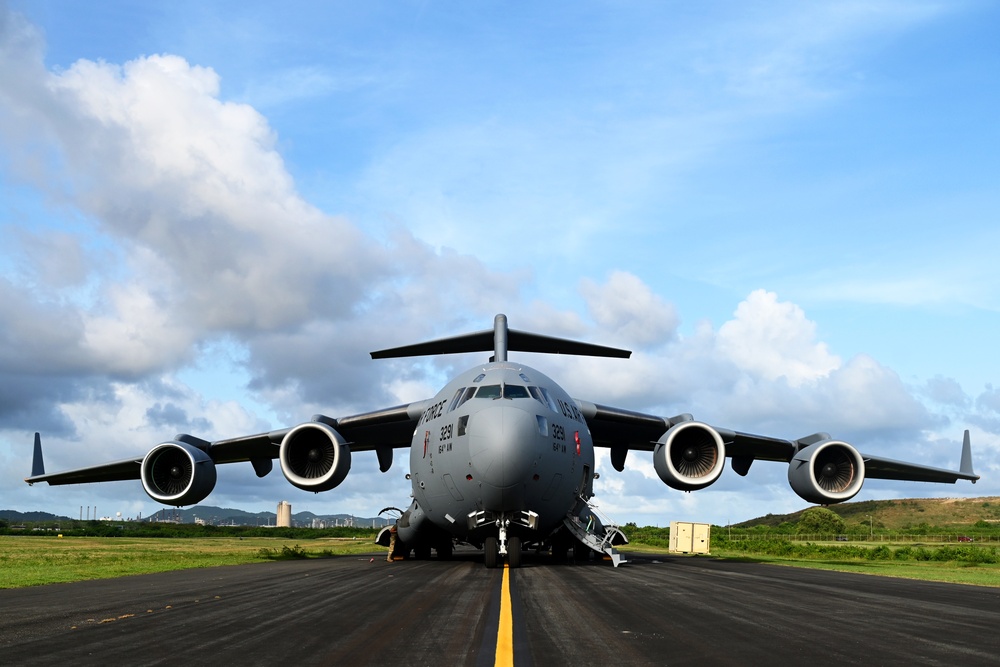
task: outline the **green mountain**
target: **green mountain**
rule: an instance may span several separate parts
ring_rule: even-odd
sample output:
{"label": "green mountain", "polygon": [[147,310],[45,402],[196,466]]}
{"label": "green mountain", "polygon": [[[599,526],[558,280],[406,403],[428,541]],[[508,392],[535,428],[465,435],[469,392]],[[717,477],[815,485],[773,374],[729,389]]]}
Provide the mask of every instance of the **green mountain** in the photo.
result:
{"label": "green mountain", "polygon": [[24,513],[13,510],[0,510],[0,520],[5,520],[11,523],[38,522],[48,522],[55,521],[70,520],[70,517],[59,516],[46,512],[26,512]]}
{"label": "green mountain", "polygon": [[[950,527],[970,526],[981,521],[991,524],[1000,524],[1000,497],[972,498],[900,499],[851,502],[828,506],[848,524],[870,525],[885,530],[902,530],[923,524],[945,528]],[[796,523],[807,508],[790,514],[770,514],[737,524],[732,527],[749,527],[764,525],[775,527],[786,522]]]}
{"label": "green mountain", "polygon": [[[182,523],[195,523],[197,519],[211,525],[272,526],[276,525],[276,512],[260,512],[254,513],[234,508],[223,508],[205,505],[197,505],[187,509],[164,508],[149,516],[143,517],[143,521],[170,521]],[[315,523],[322,524],[326,527],[350,525],[366,527],[382,527],[390,523],[386,517],[353,517],[348,514],[318,515],[311,512],[300,512],[292,515],[293,526],[310,527]],[[73,521],[73,517],[59,516],[45,512],[21,512],[13,510],[0,510],[0,520],[5,520],[11,523]]]}

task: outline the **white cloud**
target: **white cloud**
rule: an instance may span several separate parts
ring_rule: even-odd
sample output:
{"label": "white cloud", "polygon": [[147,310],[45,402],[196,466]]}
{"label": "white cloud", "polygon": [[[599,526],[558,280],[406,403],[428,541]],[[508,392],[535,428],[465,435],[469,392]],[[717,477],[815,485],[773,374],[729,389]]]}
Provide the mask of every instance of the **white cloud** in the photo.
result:
{"label": "white cloud", "polygon": [[[395,232],[387,245],[367,235],[348,220],[321,212],[300,197],[276,147],[276,136],[265,118],[250,106],[221,100],[219,74],[171,55],[146,56],[120,65],[80,59],[65,71],[46,72],[38,33],[6,13],[7,24],[0,34],[0,48],[12,56],[0,64],[0,71],[20,84],[0,97],[0,119],[12,151],[27,154],[38,144],[54,159],[43,162],[13,161],[22,178],[32,180],[70,215],[76,212],[92,225],[75,224],[49,237],[23,235],[21,246],[30,253],[23,282],[33,286],[33,298],[60,304],[38,340],[27,339],[32,325],[28,320],[8,329],[9,349],[53,356],[46,341],[57,335],[64,339],[54,357],[69,357],[97,383],[107,376],[135,379],[193,363],[203,344],[232,335],[248,352],[257,392],[287,388],[290,379],[306,402],[349,393],[357,397],[374,394],[386,369],[364,375],[357,369],[372,339],[367,327],[353,322],[359,313],[384,324],[387,344],[399,341],[391,332],[427,333],[459,304],[461,312],[491,311],[496,298],[513,298],[526,274],[491,272],[472,257],[434,249],[403,231]],[[358,353],[347,365],[349,373],[332,374],[316,360],[330,357],[329,350]],[[11,286],[10,298],[21,299],[20,286]],[[82,252],[88,244],[110,250]],[[73,294],[86,286],[86,299]],[[31,117],[31,126],[16,121]]]}
{"label": "white cloud", "polygon": [[[692,334],[670,337],[666,328],[662,345],[638,351],[629,360],[576,357],[533,357],[530,361],[578,398],[668,416],[686,412],[721,427],[794,439],[820,430],[856,442],[863,451],[872,450],[871,442],[900,447],[897,458],[908,458],[904,449],[925,430],[946,426],[947,420],[925,407],[894,371],[866,355],[858,355],[843,363],[816,335],[816,325],[793,303],[780,301],[776,295],[758,289],[737,306],[732,318],[714,329],[707,321],[697,326]],[[621,289],[624,284],[642,300],[652,292],[636,277],[611,276],[605,284],[584,284],[589,310],[594,313],[616,313],[626,299]],[[600,343],[615,343],[621,334],[621,322],[634,320],[606,316],[594,318],[596,327],[589,329],[582,323],[567,334]]]}
{"label": "white cloud", "polygon": [[606,284],[602,286],[589,279],[583,281],[581,289],[587,302],[589,312],[601,329],[628,344],[647,345],[661,345],[672,340],[676,335],[678,319],[674,306],[666,302],[637,277],[622,271],[615,271],[609,277]]}
{"label": "white cloud", "polygon": [[826,376],[840,366],[840,359],[828,352],[826,345],[815,340],[815,324],[807,320],[801,309],[790,303],[779,303],[775,294],[758,289],[738,306],[735,318],[721,327],[718,334],[718,350],[741,370],[753,376],[769,380],[784,378],[790,386],[797,387]]}

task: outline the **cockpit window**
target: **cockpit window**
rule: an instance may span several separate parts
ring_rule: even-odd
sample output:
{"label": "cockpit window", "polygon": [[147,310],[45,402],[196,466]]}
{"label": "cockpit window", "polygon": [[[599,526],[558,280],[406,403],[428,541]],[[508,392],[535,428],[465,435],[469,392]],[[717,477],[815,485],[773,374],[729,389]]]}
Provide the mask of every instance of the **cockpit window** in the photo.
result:
{"label": "cockpit window", "polygon": [[482,381],[485,377],[485,373],[480,373],[473,381],[473,383],[478,383]]}
{"label": "cockpit window", "polygon": [[501,385],[482,385],[477,391],[476,398],[485,398],[496,399],[501,398],[502,394]]}
{"label": "cockpit window", "polygon": [[548,390],[544,387],[540,387],[539,390],[542,395],[544,399],[543,403],[549,407],[553,412],[559,413],[561,412],[559,406]]}
{"label": "cockpit window", "polygon": [[457,390],[448,407],[447,412],[454,411],[475,395],[476,391],[475,387],[464,388],[464,387]]}
{"label": "cockpit window", "polygon": [[502,397],[506,399],[523,398],[530,398],[529,389],[523,385],[515,384],[507,384],[503,385],[484,385],[478,388],[475,394],[476,398],[483,398],[498,399]]}
{"label": "cockpit window", "polygon": [[548,406],[538,387],[534,386],[529,386],[528,389],[530,396],[543,405]]}
{"label": "cockpit window", "polygon": [[453,409],[456,409],[462,405],[474,396],[476,392],[476,387],[470,387],[465,389],[464,393],[460,399],[455,405]]}
{"label": "cockpit window", "polygon": [[515,384],[508,384],[503,386],[503,397],[507,399],[522,398],[530,398],[527,387]]}
{"label": "cockpit window", "polygon": [[449,404],[447,412],[454,410],[460,404],[460,400],[465,391],[464,387],[457,390]]}

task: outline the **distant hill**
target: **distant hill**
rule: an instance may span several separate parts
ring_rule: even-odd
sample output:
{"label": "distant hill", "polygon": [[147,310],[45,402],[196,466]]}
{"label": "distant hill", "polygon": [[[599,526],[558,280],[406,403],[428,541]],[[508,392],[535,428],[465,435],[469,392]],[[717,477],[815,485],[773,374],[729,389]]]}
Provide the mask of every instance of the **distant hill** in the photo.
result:
{"label": "distant hill", "polygon": [[[970,526],[979,521],[1000,525],[1000,497],[979,497],[981,498],[907,499],[865,501],[830,505],[829,509],[841,516],[848,525],[868,525],[870,515],[875,528],[886,530],[902,530],[923,524],[946,528],[950,526]],[[197,519],[212,525],[275,526],[276,512],[248,512],[240,509],[201,505],[185,509],[165,508],[144,519],[193,523]],[[292,515],[293,526],[308,527],[321,522],[327,527],[351,525],[366,527],[382,527],[388,524],[386,517],[353,517],[347,514],[317,515],[311,512],[300,512]],[[0,510],[0,519],[11,523],[69,521],[75,518],[43,512],[21,512],[13,510]],[[807,508],[790,514],[770,514],[733,525],[746,528],[761,525],[776,527],[785,522],[796,523]]]}
{"label": "distant hill", "polygon": [[70,520],[69,517],[60,516],[45,512],[27,512],[23,513],[15,510],[0,510],[0,520],[6,520],[12,523],[35,522],[44,522]]}
{"label": "distant hill", "polygon": [[[868,525],[870,516],[875,528],[890,530],[901,530],[922,524],[944,527],[953,526],[968,526],[980,521],[1000,524],[1000,497],[983,497],[977,498],[902,499],[853,502],[832,505],[828,508],[843,518],[848,525],[855,524]],[[759,525],[777,526],[785,522],[797,522],[805,509],[789,514],[770,514],[737,524],[732,527],[751,527]]]}
{"label": "distant hill", "polygon": [[[143,517],[143,521],[176,521],[182,523],[195,523],[196,519],[211,525],[274,526],[276,522],[276,512],[262,512],[252,513],[239,509],[200,505],[185,509],[164,508],[149,516]],[[389,522],[385,517],[353,517],[347,514],[317,515],[311,512],[300,512],[292,515],[293,526],[312,527],[314,522],[325,524],[325,527],[352,525],[366,527],[383,527]],[[73,521],[72,517],[59,516],[45,512],[22,512],[11,510],[0,510],[0,520],[6,520],[12,523],[64,521]]]}
{"label": "distant hill", "polygon": [[[196,518],[212,525],[275,525],[277,513],[268,511],[254,513],[232,508],[222,508],[204,505],[197,505],[188,509],[175,510],[170,507],[151,516],[154,520],[159,516],[167,520],[177,516],[182,523],[194,523]],[[327,526],[342,525],[372,526],[379,527],[386,525],[389,521],[384,517],[353,517],[349,514],[317,515],[311,512],[299,512],[292,515],[293,525],[309,527],[315,521],[324,522]]]}

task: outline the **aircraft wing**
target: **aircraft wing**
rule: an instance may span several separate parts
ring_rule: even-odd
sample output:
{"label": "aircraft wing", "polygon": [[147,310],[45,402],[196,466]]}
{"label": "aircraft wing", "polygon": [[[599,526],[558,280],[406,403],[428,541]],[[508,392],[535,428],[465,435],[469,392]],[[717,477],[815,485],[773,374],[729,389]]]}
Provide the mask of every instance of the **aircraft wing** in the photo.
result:
{"label": "aircraft wing", "polygon": [[[409,447],[415,426],[430,400],[425,400],[371,412],[338,418],[332,418],[321,415],[314,415],[311,421],[327,424],[344,436],[352,452],[379,450]],[[253,460],[261,458],[274,459],[278,457],[278,449],[283,439],[292,428],[290,427],[264,433],[222,440],[210,443],[210,454],[216,463],[227,463]]]}
{"label": "aircraft wing", "polygon": [[[383,473],[392,463],[392,449],[410,446],[414,429],[429,400],[425,400],[380,410],[336,419],[316,414],[311,421],[329,426],[342,435],[351,451],[376,451]],[[272,468],[272,460],[278,458],[281,442],[293,427],[210,442],[185,434],[176,435],[175,440],[203,451],[216,464],[243,462],[251,462],[259,476],[264,477]],[[41,482],[56,485],[140,479],[144,455],[107,463],[54,473],[44,473],[39,439],[36,434],[35,452],[32,475],[24,479],[30,484]]]}
{"label": "aircraft wing", "polygon": [[138,457],[50,474],[38,473],[24,479],[30,484],[37,482],[46,482],[51,485],[75,484],[80,483],[118,481],[139,479],[142,460],[142,455]]}
{"label": "aircraft wing", "polygon": [[[626,456],[629,450],[654,451],[662,437],[672,428],[694,420],[689,413],[667,418],[576,400],[586,420],[595,445],[611,449],[612,466],[619,471],[623,469]],[[746,433],[715,427],[708,427],[719,435],[725,447],[725,456],[730,457],[733,469],[740,475],[746,475],[753,461],[762,460],[790,463],[797,459],[800,452],[811,445],[832,440],[827,433],[819,433],[795,440],[790,440]],[[959,480],[977,481],[980,477],[973,472],[968,431],[965,431],[960,470],[956,471],[889,459],[861,453],[864,464],[864,476],[868,478],[946,483],[954,483]]]}

